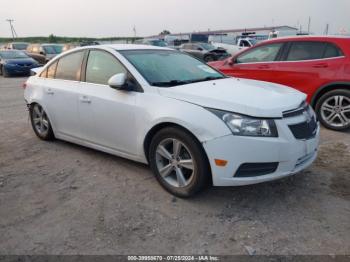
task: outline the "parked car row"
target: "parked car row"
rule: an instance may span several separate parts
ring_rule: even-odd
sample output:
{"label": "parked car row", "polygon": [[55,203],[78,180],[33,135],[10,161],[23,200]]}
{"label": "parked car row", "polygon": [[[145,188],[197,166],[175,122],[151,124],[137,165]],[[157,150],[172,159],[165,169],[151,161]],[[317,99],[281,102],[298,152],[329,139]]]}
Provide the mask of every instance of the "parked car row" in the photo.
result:
{"label": "parked car row", "polygon": [[[212,62],[210,65],[227,75],[236,77],[253,79],[276,83],[292,87],[302,92],[307,94],[308,101],[316,111],[318,118],[325,127],[335,130],[346,130],[350,128],[350,37],[302,37],[298,37],[278,38],[260,43],[253,47],[223,61]],[[300,132],[303,131],[301,127]]]}
{"label": "parked car row", "polygon": [[[0,50],[6,50],[8,51],[13,50],[22,51],[26,53],[26,55],[32,58],[37,61],[40,65],[44,65],[54,57],[59,54],[79,46],[94,45],[98,45],[98,42],[86,42],[86,41],[79,44],[68,43],[66,44],[51,44],[47,43],[37,44],[33,44],[22,42],[14,42],[8,43],[0,48]],[[18,54],[17,52],[13,54]]]}

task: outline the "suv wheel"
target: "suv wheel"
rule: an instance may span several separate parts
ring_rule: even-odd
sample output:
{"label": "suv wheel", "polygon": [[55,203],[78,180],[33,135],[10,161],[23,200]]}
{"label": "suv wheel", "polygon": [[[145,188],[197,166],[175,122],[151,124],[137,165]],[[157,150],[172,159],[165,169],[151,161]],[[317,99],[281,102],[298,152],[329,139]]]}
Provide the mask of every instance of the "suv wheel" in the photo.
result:
{"label": "suv wheel", "polygon": [[193,195],[203,188],[207,183],[210,177],[210,169],[206,155],[201,145],[193,136],[182,130],[177,128],[170,127],[160,130],[154,137],[151,142],[149,154],[150,165],[160,184],[169,192],[179,197],[189,197]]}
{"label": "suv wheel", "polygon": [[327,128],[334,130],[341,131],[346,130],[350,128],[350,90],[338,89],[339,90],[334,90],[326,93],[319,99],[316,105],[316,111],[319,119],[322,124]]}

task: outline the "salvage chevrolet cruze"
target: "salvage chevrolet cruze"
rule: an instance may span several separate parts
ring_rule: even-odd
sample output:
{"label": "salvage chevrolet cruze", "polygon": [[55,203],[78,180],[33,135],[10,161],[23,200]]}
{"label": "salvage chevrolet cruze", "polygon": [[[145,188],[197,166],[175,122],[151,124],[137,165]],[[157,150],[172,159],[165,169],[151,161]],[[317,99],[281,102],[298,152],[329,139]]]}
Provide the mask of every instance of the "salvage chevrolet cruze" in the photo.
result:
{"label": "salvage chevrolet cruze", "polygon": [[172,194],[182,197],[192,196],[210,182],[215,186],[235,186],[259,183],[285,177],[297,173],[310,165],[316,159],[319,136],[319,125],[312,109],[305,101],[306,95],[293,89],[270,83],[226,77],[206,64],[186,54],[166,48],[132,45],[108,45],[75,49],[62,54],[37,71],[25,84],[25,99],[29,109],[32,126],[37,136],[44,140],[61,139],[140,162],[149,163],[159,183]]}

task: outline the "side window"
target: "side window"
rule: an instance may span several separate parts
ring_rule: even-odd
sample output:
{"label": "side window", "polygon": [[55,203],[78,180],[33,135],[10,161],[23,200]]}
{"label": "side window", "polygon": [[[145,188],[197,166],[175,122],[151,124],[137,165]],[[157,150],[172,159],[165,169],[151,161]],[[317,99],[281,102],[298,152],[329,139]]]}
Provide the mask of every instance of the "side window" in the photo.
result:
{"label": "side window", "polygon": [[258,47],[257,47],[246,52],[241,55],[237,57],[237,63],[247,63],[264,62],[268,62],[275,61],[282,46],[282,43],[278,43],[274,44],[266,45]]}
{"label": "side window", "polygon": [[39,77],[46,78],[47,78],[47,74],[48,70],[47,67],[45,70],[40,73]]}
{"label": "side window", "polygon": [[343,53],[338,47],[331,43],[328,43],[326,47],[325,54],[324,53],[324,58],[329,58],[343,56]]}
{"label": "side window", "polygon": [[80,81],[80,77],[83,58],[84,57],[84,53],[85,52],[81,51],[80,52],[76,52],[65,56],[59,59],[57,67],[56,72],[55,78],[58,79],[71,80]]}
{"label": "side window", "polygon": [[54,63],[48,67],[47,72],[47,78],[55,78],[55,75],[58,62],[56,62]]}
{"label": "side window", "polygon": [[322,59],[323,57],[324,52],[326,44],[322,42],[293,42],[290,49],[286,60],[289,61],[302,61],[307,60]]}
{"label": "side window", "polygon": [[103,51],[92,50],[89,54],[87,66],[86,71],[86,82],[101,84],[107,85],[110,78],[114,75],[120,73],[127,73],[126,69],[123,66],[115,57],[108,53]]}

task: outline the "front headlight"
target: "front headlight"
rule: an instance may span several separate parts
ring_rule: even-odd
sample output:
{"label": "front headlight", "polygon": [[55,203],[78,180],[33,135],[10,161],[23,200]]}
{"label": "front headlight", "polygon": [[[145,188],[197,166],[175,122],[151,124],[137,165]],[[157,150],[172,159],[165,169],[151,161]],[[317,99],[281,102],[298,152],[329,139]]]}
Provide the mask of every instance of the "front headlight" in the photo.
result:
{"label": "front headlight", "polygon": [[273,119],[266,119],[256,118],[239,114],[219,110],[206,108],[213,113],[225,122],[225,123],[230,129],[234,135],[243,136],[247,136],[270,137],[278,137],[278,133],[277,130],[276,125]]}

